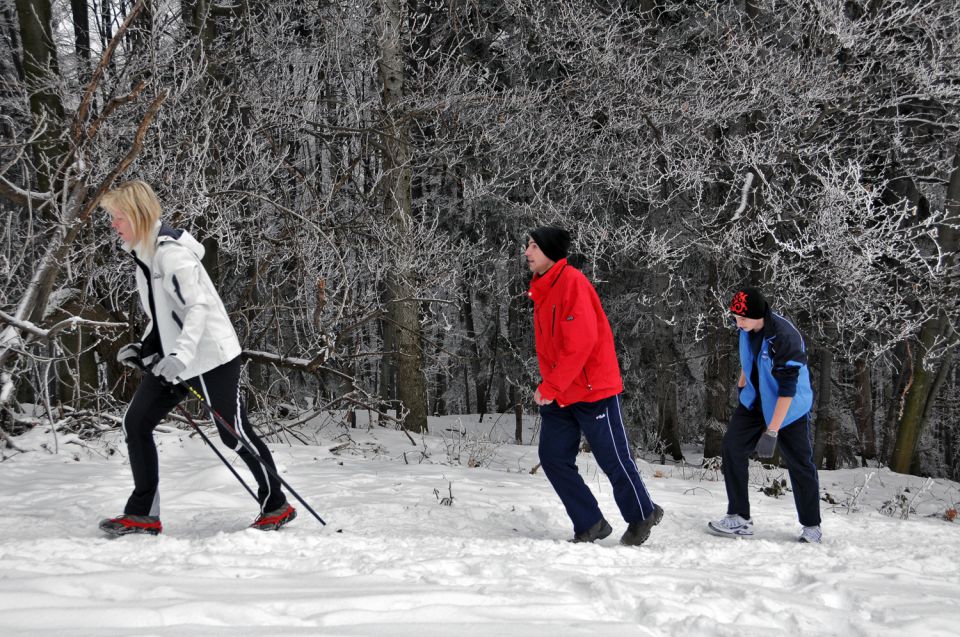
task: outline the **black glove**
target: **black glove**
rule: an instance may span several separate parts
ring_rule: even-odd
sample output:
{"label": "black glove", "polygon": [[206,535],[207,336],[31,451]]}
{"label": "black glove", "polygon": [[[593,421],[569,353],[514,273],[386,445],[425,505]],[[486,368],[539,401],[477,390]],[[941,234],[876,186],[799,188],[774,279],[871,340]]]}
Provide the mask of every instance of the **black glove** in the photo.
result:
{"label": "black glove", "polygon": [[773,457],[777,441],[777,432],[769,430],[767,430],[760,438],[756,446],[756,453],[759,458],[768,459]]}
{"label": "black glove", "polygon": [[135,369],[140,369],[142,365],[141,356],[142,346],[142,342],[134,342],[126,345],[119,350],[116,359],[122,365]]}

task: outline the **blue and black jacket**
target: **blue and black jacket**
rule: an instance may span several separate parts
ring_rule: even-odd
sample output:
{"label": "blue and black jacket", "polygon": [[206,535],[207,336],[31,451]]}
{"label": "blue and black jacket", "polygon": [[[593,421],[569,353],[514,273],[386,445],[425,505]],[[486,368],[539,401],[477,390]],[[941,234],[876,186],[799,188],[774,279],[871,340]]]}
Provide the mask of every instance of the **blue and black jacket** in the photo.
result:
{"label": "blue and black jacket", "polygon": [[807,414],[812,407],[813,393],[810,381],[805,343],[803,337],[794,325],[784,317],[768,310],[764,318],[764,326],[761,331],[761,342],[758,353],[754,354],[749,333],[741,329],[739,335],[739,350],[742,369],[747,382],[739,394],[739,402],[749,409],[754,405],[758,395],[758,388],[754,387],[752,376],[753,369],[756,364],[759,389],[759,397],[765,421],[769,424],[772,419],[778,397],[793,397],[782,426],[787,426]]}

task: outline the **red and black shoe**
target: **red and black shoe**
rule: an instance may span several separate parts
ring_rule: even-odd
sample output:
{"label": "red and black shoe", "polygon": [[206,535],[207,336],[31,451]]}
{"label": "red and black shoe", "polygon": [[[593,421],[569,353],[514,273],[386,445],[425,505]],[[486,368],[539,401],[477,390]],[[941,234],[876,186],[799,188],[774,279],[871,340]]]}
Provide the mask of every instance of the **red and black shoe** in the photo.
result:
{"label": "red and black shoe", "polygon": [[115,536],[120,536],[130,534],[144,534],[157,535],[162,532],[162,525],[159,518],[160,517],[124,514],[117,517],[102,520],[99,524],[99,528],[107,534]]}
{"label": "red and black shoe", "polygon": [[295,508],[287,503],[284,503],[281,507],[269,512],[265,512],[260,514],[251,526],[251,528],[267,531],[279,529],[296,518],[297,514]]}

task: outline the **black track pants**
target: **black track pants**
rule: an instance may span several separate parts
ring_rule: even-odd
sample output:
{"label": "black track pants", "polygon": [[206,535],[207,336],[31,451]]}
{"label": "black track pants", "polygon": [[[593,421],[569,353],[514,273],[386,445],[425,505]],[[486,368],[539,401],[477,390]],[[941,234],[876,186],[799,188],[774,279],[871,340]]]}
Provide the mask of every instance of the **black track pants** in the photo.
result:
{"label": "black track pants", "polygon": [[[737,514],[746,519],[750,519],[748,460],[766,427],[763,415],[759,409],[749,410],[739,403],[732,416],[722,442],[722,465],[728,499],[728,514]],[[806,526],[820,525],[819,489],[818,472],[812,460],[813,450],[810,441],[809,416],[805,415],[779,430],[777,446],[787,466],[800,523]]]}
{"label": "black track pants", "polygon": [[[159,474],[157,450],[153,438],[153,430],[162,419],[189,394],[182,386],[167,385],[151,374],[145,374],[123,418],[123,425],[134,482],[134,489],[124,509],[125,514],[159,516]],[[212,406],[257,453],[270,467],[275,468],[270,451],[249,424],[239,387],[241,365],[239,357],[210,371],[188,380],[188,384],[208,400]],[[217,427],[222,441],[231,449],[235,449],[251,471],[257,483],[261,512],[275,510],[286,501],[278,480],[270,475],[259,462],[238,441],[234,434],[217,422]]]}

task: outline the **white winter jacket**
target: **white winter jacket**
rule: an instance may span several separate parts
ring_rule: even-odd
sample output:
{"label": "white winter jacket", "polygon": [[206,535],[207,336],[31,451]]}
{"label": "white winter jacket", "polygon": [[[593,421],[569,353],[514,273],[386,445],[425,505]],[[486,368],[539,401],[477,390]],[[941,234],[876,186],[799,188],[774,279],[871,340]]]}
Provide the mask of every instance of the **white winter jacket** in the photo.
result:
{"label": "white winter jacket", "polygon": [[[142,306],[151,319],[144,335],[144,358],[153,353],[164,355],[174,354],[187,366],[179,377],[190,379],[230,361],[240,355],[241,349],[238,338],[219,295],[201,262],[206,249],[186,231],[171,228],[158,221],[150,239],[155,246],[152,257],[144,252],[141,245],[131,246],[124,242],[123,249],[131,254],[137,264],[136,280]],[[155,352],[158,344],[162,351]]]}

